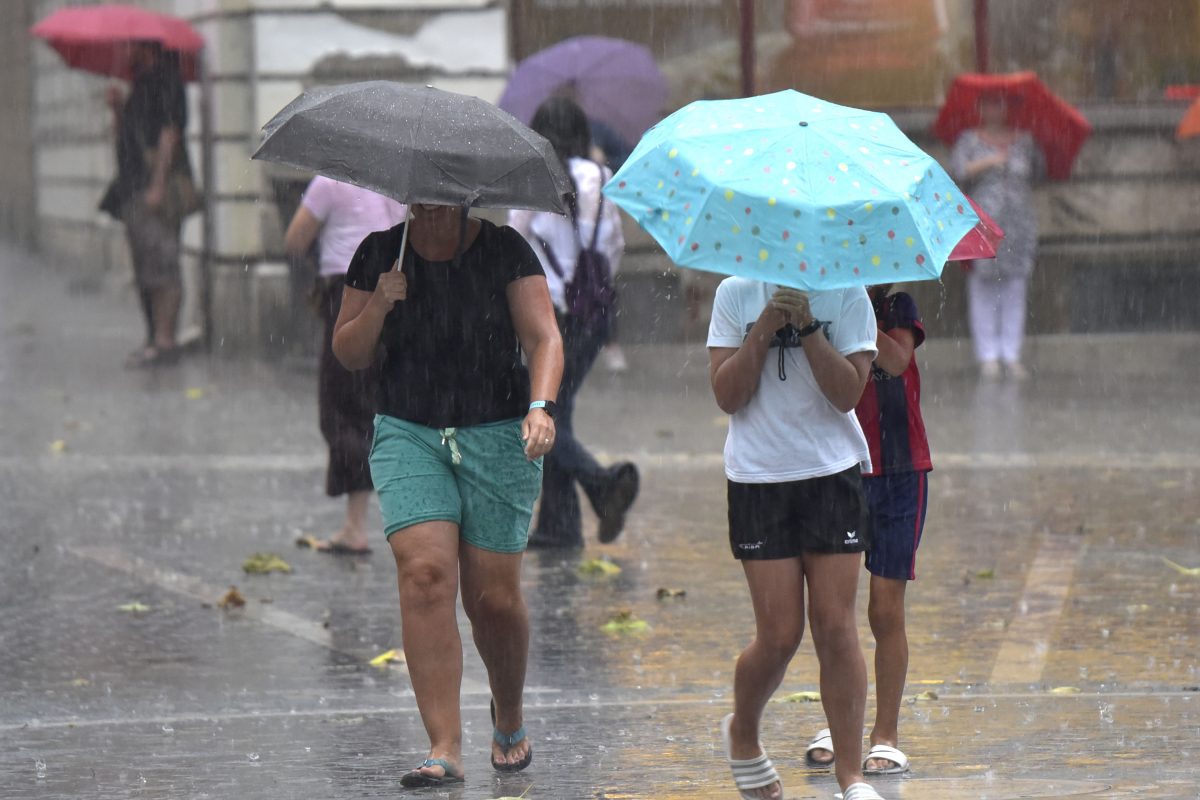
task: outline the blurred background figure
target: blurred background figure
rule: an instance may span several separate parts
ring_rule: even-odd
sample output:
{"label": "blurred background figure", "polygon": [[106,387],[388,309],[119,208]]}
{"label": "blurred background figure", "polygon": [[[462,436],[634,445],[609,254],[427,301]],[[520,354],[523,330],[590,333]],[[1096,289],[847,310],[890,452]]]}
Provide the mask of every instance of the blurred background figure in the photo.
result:
{"label": "blurred background figure", "polygon": [[1006,232],[994,259],[970,262],[968,278],[968,314],[976,359],[982,376],[991,380],[1000,376],[1002,367],[1009,377],[1022,380],[1028,375],[1020,360],[1025,326],[1027,287],[1035,262],[1038,233],[1032,186],[1044,171],[1042,154],[1030,132],[1015,129],[1009,117],[1013,100],[998,92],[983,95],[980,100],[980,126],[962,132],[952,150],[951,172],[971,196]]}
{"label": "blurred background figure", "polygon": [[285,249],[292,262],[302,260],[319,240],[319,268],[314,295],[323,324],[323,343],[319,361],[318,396],[320,428],[330,451],[326,476],[326,493],[331,497],[347,496],[346,518],[340,530],[327,540],[319,540],[315,549],[334,554],[364,554],[371,551],[365,525],[370,495],[373,489],[368,460],[374,427],[379,364],[354,373],[340,365],[332,351],[333,328],[340,310],[346,270],[359,245],[369,233],[390,229],[406,218],[405,205],[366,189],[319,176],[312,179],[285,234]]}
{"label": "blurred background figure", "polygon": [[146,344],[129,355],[126,366],[145,367],[174,361],[178,355],[176,336],[183,291],[180,262],[180,231],[183,220],[200,206],[184,141],[188,119],[187,104],[177,51],[166,51],[156,42],[136,41],[128,44],[132,80],[128,96],[116,85],[109,88],[106,99],[111,110],[116,138],[116,174],[99,207],[124,223],[134,271],[134,277],[146,325]]}
{"label": "blurred background figure", "polygon": [[[577,547],[583,545],[581,513],[575,484],[582,487],[599,519],[599,539],[605,543],[613,541],[623,529],[626,514],[637,495],[639,478],[635,464],[625,462],[605,469],[573,435],[574,398],[608,338],[611,322],[611,288],[625,245],[616,205],[605,202],[600,190],[613,173],[589,158],[592,145],[588,120],[580,106],[565,96],[554,96],[542,104],[533,116],[531,127],[550,141],[572,180],[576,192],[569,217],[543,212],[513,210],[507,222],[528,240],[543,263],[564,343],[564,371],[558,400],[557,443],[545,459],[542,498],[537,522],[529,542],[530,547]],[[575,283],[592,278],[580,268],[585,249],[597,252],[607,264],[608,293],[602,313],[584,315],[569,301],[574,292],[587,289]]]}

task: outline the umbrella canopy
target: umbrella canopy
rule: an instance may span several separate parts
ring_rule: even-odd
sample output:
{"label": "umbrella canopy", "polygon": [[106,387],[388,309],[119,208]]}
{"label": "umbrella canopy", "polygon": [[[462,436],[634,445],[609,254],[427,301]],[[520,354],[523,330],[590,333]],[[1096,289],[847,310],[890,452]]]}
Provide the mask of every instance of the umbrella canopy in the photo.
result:
{"label": "umbrella canopy", "polygon": [[198,55],[204,46],[204,40],[186,20],[123,4],[103,4],[59,9],[30,29],[33,35],[44,40],[57,51],[69,66],[97,74],[130,80],[133,76],[128,45],[134,42],[157,42],[163,49],[179,53],[181,71],[185,80],[195,81],[198,74]]}
{"label": "umbrella canopy", "polygon": [[568,39],[528,57],[517,66],[499,102],[501,107],[528,124],[539,106],[552,95],[569,93],[591,119],[605,124],[629,143],[636,142],[649,127],[659,120],[668,97],[667,83],[650,51],[641,45],[619,39],[597,36],[581,36]]}
{"label": "umbrella canopy", "polygon": [[1200,135],[1200,99],[1197,99],[1187,110],[1176,131],[1176,135],[1177,139],[1182,140],[1193,138]]}
{"label": "umbrella canopy", "polygon": [[1001,94],[1008,98],[1012,125],[1031,133],[1045,156],[1048,178],[1065,181],[1069,176],[1075,159],[1092,130],[1092,126],[1080,112],[1049,90],[1032,71],[1007,74],[962,74],[954,79],[933,128],[935,135],[951,145],[964,130],[980,125],[979,103],[981,98],[990,94]]}
{"label": "umbrella canopy", "polygon": [[252,157],[310,171],[379,192],[401,202],[543,210],[565,213],[572,185],[551,145],[509,114],[480,99],[427,87],[384,81],[373,81],[313,89],[293,100],[264,126],[265,139]]}
{"label": "umbrella canopy", "polygon": [[695,102],[670,116],[646,134],[624,166],[605,187],[605,192],[640,223],[680,266],[814,290],[937,277],[955,245],[980,222],[963,195],[934,159],[915,146],[885,114],[835,105],[791,90],[747,99]]}
{"label": "umbrella canopy", "polygon": [[962,261],[995,258],[1000,241],[1004,238],[1005,234],[998,224],[971,198],[967,197],[968,202],[981,221],[960,240],[948,258],[949,261]]}

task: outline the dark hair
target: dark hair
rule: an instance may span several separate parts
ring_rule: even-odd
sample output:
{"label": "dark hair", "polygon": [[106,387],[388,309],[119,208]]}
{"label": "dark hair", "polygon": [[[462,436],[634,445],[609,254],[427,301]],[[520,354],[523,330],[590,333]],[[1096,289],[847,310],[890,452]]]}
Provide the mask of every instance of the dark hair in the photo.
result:
{"label": "dark hair", "polygon": [[[571,179],[573,187],[576,191],[568,160],[572,158],[590,158],[591,138],[588,119],[580,106],[573,99],[557,94],[541,104],[534,115],[530,127],[549,141],[559,158],[566,174]],[[577,209],[575,193],[567,200],[571,217],[576,217]]]}
{"label": "dark hair", "polygon": [[566,96],[554,96],[542,103],[534,114],[530,127],[549,141],[566,168],[569,158],[587,158],[591,147],[591,139],[588,119],[578,104]]}

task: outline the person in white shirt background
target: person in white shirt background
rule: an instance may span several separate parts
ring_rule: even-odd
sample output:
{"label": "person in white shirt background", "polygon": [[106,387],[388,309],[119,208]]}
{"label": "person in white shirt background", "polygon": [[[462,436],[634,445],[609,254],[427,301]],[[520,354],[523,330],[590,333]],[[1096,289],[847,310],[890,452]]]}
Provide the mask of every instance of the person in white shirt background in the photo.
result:
{"label": "person in white shirt background", "polygon": [[530,242],[542,263],[563,336],[565,363],[557,410],[557,443],[545,459],[542,496],[538,519],[529,541],[529,547],[577,547],[582,545],[582,520],[575,483],[582,487],[598,517],[600,542],[611,542],[623,531],[626,515],[638,492],[639,476],[635,464],[626,462],[603,468],[574,435],[572,421],[576,395],[599,353],[608,341],[611,319],[591,320],[573,313],[567,298],[581,250],[595,240],[597,249],[607,260],[611,270],[609,282],[618,269],[625,244],[616,205],[604,201],[600,190],[612,172],[589,158],[592,147],[587,117],[579,106],[567,96],[553,96],[536,111],[530,127],[550,141],[574,184],[575,192],[568,216],[522,210],[511,211],[507,222]]}

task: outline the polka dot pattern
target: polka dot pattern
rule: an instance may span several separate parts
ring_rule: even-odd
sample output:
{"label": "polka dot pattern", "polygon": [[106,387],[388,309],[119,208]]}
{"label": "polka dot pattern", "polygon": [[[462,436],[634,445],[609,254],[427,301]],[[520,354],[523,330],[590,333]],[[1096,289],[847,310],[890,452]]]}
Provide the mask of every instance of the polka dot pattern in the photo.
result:
{"label": "polka dot pattern", "polygon": [[692,103],[649,131],[605,191],[608,196],[636,218],[682,266],[816,289],[936,276],[953,247],[979,220],[945,172],[905,137],[886,115],[840,106],[790,91],[749,99]]}

